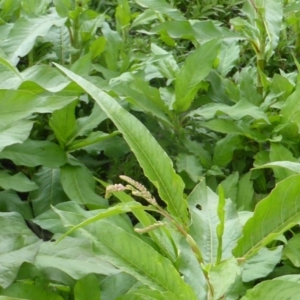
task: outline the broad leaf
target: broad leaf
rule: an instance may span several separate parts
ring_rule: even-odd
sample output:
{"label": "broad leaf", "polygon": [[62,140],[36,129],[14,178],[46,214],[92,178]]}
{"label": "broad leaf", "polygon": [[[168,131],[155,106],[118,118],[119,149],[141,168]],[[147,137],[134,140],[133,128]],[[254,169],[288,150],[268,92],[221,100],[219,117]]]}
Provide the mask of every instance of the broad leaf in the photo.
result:
{"label": "broad leaf", "polygon": [[243,229],[243,235],[233,252],[236,257],[241,257],[248,259],[259,251],[263,247],[287,230],[298,223],[300,219],[300,206],[298,205],[300,201],[300,187],[299,185],[300,175],[294,175],[278,183],[269,196],[259,202],[256,206],[253,217],[248,220]]}
{"label": "broad leaf", "polygon": [[264,247],[254,256],[248,259],[244,265],[242,276],[243,282],[248,282],[252,281],[256,279],[265,277],[272,272],[276,265],[280,262],[282,254],[282,246],[280,246],[275,249],[271,250],[265,247]]}
{"label": "broad leaf", "polygon": [[33,48],[35,41],[38,36],[44,36],[48,33],[49,29],[53,26],[61,26],[65,23],[66,19],[57,18],[59,17],[54,14],[50,14],[37,18],[31,18],[23,17],[18,19],[14,25],[2,46],[2,48],[7,55],[10,62],[15,66],[18,62],[20,57],[25,56]]}
{"label": "broad leaf", "polygon": [[4,189],[10,189],[15,190],[21,192],[27,192],[38,189],[39,188],[36,183],[35,183],[31,181],[22,173],[18,173],[14,175],[9,175],[8,172],[4,171],[0,171],[0,186]]}
{"label": "broad leaf", "polygon": [[34,122],[27,120],[20,120],[8,125],[0,125],[0,151],[7,146],[15,144],[24,142],[29,136],[34,123]]}
{"label": "broad leaf", "polygon": [[66,165],[61,168],[60,176],[63,189],[70,199],[78,203],[83,204],[92,204],[98,206],[98,207],[107,205],[107,201],[95,193],[95,181],[92,176],[92,174],[87,168],[83,166],[78,166]]}
{"label": "broad leaf", "polygon": [[31,92],[27,91],[13,90],[0,90],[0,126],[7,126],[7,125],[32,115],[32,114],[36,112],[41,113],[50,113],[56,110],[61,108],[70,103],[76,99],[76,97],[69,97],[57,96],[45,95],[47,96],[40,95],[36,95]]}
{"label": "broad leaf", "polygon": [[45,287],[37,286],[32,284],[24,283],[14,283],[6,289],[2,291],[1,292],[2,295],[6,295],[9,296],[14,297],[15,300],[20,299],[24,299],[22,298],[33,300],[47,299],[48,300],[63,300],[63,297],[51,291],[44,288]]}
{"label": "broad leaf", "polygon": [[98,279],[97,278],[94,274],[89,274],[77,281],[74,288],[74,296],[75,300],[86,300],[87,298],[90,300],[99,300],[101,296]]}
{"label": "broad leaf", "polygon": [[300,291],[300,283],[291,282],[283,280],[271,280],[273,281],[268,280],[261,283],[257,285],[252,289],[248,290],[245,296],[240,299],[243,300],[264,300],[268,299],[277,300],[298,300]]}
{"label": "broad leaf", "polygon": [[124,109],[110,96],[89,82],[64,68],[56,65],[60,69],[79,85],[83,88],[92,96],[109,118],[114,122],[118,129],[123,135],[125,139],[137,158],[146,175],[157,188],[160,196],[167,204],[168,208],[173,215],[187,223],[187,203],[182,197],[184,184],[180,177],[175,172],[170,159],[150,133],[139,121]]}
{"label": "broad leaf", "polygon": [[[101,220],[92,230],[95,242],[95,249],[98,254],[122,270],[132,275],[144,284],[153,289],[161,291],[166,291],[172,294],[172,298],[177,299],[197,299],[191,288],[185,284],[177,270],[173,266],[170,261],[154,250],[153,248],[131,233],[116,225],[114,222],[106,220]],[[165,274],[169,274],[166,278]]]}
{"label": "broad leaf", "polygon": [[[190,229],[190,233],[196,242],[201,251],[205,263],[215,264],[217,261],[220,233],[218,238],[217,229],[220,223],[218,212],[219,202],[219,197],[210,189],[206,186],[205,182],[200,182],[191,193],[188,198],[192,222]],[[231,251],[236,245],[238,239],[241,235],[241,226],[239,223],[238,216],[233,206],[232,202],[228,199],[226,202],[224,209],[225,218],[224,223],[224,231],[222,237],[222,259],[225,260],[232,257]]]}
{"label": "broad leaf", "polygon": [[180,299],[180,298],[169,292],[163,292],[144,288],[140,288],[140,289],[135,290],[128,293],[122,296],[117,298],[119,300],[167,300],[172,299],[176,300]]}
{"label": "broad leaf", "polygon": [[30,193],[30,198],[35,217],[48,210],[52,206],[54,206],[59,203],[69,200],[62,188],[60,180],[60,171],[58,168],[54,169],[50,168],[42,167],[39,171],[35,173],[33,178],[35,182],[39,185],[39,189],[34,191]]}
{"label": "broad leaf", "polygon": [[0,239],[0,286],[5,288],[9,286],[14,280],[22,263],[25,262],[33,262],[40,245],[40,241],[28,227],[22,217],[18,213],[12,212],[10,213],[0,213],[0,224],[1,228]]}
{"label": "broad leaf", "polygon": [[110,275],[116,274],[119,272],[116,268],[94,253],[92,242],[86,239],[66,237],[65,239],[58,244],[51,242],[46,242],[42,244],[35,258],[34,264],[39,268],[43,269],[56,267],[70,276],[75,279],[79,279],[91,273]]}

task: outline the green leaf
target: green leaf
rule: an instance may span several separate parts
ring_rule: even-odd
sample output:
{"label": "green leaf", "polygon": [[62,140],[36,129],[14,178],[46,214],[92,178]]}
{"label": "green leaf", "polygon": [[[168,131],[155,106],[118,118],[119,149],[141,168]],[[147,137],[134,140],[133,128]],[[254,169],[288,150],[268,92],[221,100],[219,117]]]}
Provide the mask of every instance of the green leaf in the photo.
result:
{"label": "green leaf", "polygon": [[7,171],[0,171],[0,186],[4,189],[10,189],[15,190],[21,192],[27,192],[38,189],[38,185],[34,182],[30,181],[23,173],[18,173],[14,175],[9,175]]}
{"label": "green leaf", "polygon": [[61,108],[70,103],[76,99],[76,97],[51,96],[47,95],[45,96],[33,94],[31,91],[11,90],[0,90],[0,125],[3,126],[7,126],[7,125],[30,116],[34,113],[50,113],[56,110]]}
{"label": "green leaf", "polygon": [[153,10],[157,13],[164,14],[168,16],[173,19],[178,20],[183,20],[185,19],[181,12],[175,8],[172,7],[167,1],[163,0],[135,0],[136,3],[144,8],[149,8]]}
{"label": "green leaf", "polygon": [[111,138],[119,134],[118,132],[114,132],[110,134],[107,134],[103,132],[97,131],[92,133],[84,139],[79,139],[74,141],[69,144],[67,150],[70,151],[74,151],[100,142]]}
{"label": "green leaf", "polygon": [[90,240],[79,238],[66,237],[65,239],[58,244],[51,242],[43,242],[36,256],[34,263],[38,268],[45,269],[54,267],[64,272],[73,278],[77,280],[91,273],[109,275],[117,274],[119,271],[112,265],[108,263],[102,258],[95,254],[93,249],[93,245]]}
{"label": "green leaf", "polygon": [[[270,152],[270,160],[273,161],[287,161],[296,162],[296,160],[291,152],[286,148],[284,146],[277,143],[271,143]],[[274,168],[274,174],[277,182],[287,178],[288,177],[295,174],[295,173],[287,169],[278,168]]]}
{"label": "green leaf", "polygon": [[29,139],[21,144],[17,144],[6,147],[0,154],[0,158],[10,159],[17,165],[22,165],[26,166],[33,167],[40,165],[53,168],[58,167],[66,163],[67,159],[65,152],[56,144],[46,141],[34,141]]}
{"label": "green leaf", "polygon": [[87,91],[95,100],[106,114],[114,123],[123,135],[126,141],[137,158],[146,175],[156,187],[162,200],[166,202],[169,210],[174,216],[180,219],[185,223],[187,222],[187,203],[182,199],[184,184],[181,178],[174,171],[171,160],[146,128],[134,117],[119,105],[114,99],[92,84],[61,66],[56,66],[65,73],[70,78]]}
{"label": "green leaf", "polygon": [[29,136],[33,126],[34,122],[27,120],[20,120],[15,122],[14,122],[6,126],[0,124],[0,151],[2,150],[7,146],[15,144],[24,142]]}
{"label": "green leaf", "polygon": [[16,212],[20,214],[24,219],[28,220],[33,218],[32,209],[29,203],[21,200],[17,193],[11,190],[7,190],[5,191],[1,191],[0,194],[0,211],[3,212]]}
{"label": "green leaf", "polygon": [[299,173],[300,173],[300,163],[287,161],[277,161],[269,163],[256,167],[255,169],[269,168],[278,167],[285,168],[294,172]]}
{"label": "green leaf", "polygon": [[177,156],[176,160],[176,164],[178,172],[180,172],[185,171],[194,182],[198,181],[202,174],[202,169],[203,169],[199,161],[195,156],[181,153]]}
{"label": "green leaf", "polygon": [[[179,113],[185,111],[189,108],[197,93],[201,85],[201,83],[209,73],[212,68],[213,63],[216,58],[219,48],[219,40],[214,40],[204,44],[197,49],[190,55],[188,57],[176,77],[175,84],[175,91],[176,99],[173,105],[174,110]],[[199,69],[199,64],[201,66]]]}
{"label": "green leaf", "polygon": [[19,213],[12,212],[10,213],[0,213],[0,224],[1,228],[0,239],[0,286],[6,288],[14,281],[19,269],[23,262],[33,262],[40,245],[40,241],[28,227]]}
{"label": "green leaf", "polygon": [[143,288],[139,288],[141,289],[135,290],[130,292],[125,295],[118,297],[117,300],[167,300],[172,299],[176,300],[180,299],[180,298],[173,294],[169,292],[164,292]]}
{"label": "green leaf", "polygon": [[299,203],[300,187],[299,185],[300,175],[294,175],[278,183],[269,196],[262,200],[256,205],[253,217],[248,220],[243,229],[243,235],[233,252],[236,257],[241,257],[248,259],[259,251],[263,247],[287,230],[298,223],[300,219],[300,206],[296,205]]}
{"label": "green leaf", "polygon": [[240,272],[240,269],[236,260],[234,259],[229,259],[211,268],[208,275],[209,277],[210,283],[212,284],[214,291],[213,299],[216,300],[221,299],[223,298],[225,293],[229,291],[231,286],[233,285]]}
{"label": "green leaf", "polygon": [[117,299],[118,297],[123,295],[130,291],[137,284],[137,280],[132,276],[126,273],[122,272],[119,273],[115,275],[109,276],[108,276],[102,281],[100,286],[101,288],[101,300],[106,300]]}
{"label": "green leaf", "polygon": [[66,165],[61,167],[61,171],[60,175],[62,186],[65,192],[71,200],[81,204],[92,204],[98,206],[107,206],[107,201],[95,193],[95,181],[93,178],[92,174],[86,167],[82,166],[76,166]]}
{"label": "green leaf", "polygon": [[76,131],[76,126],[75,109],[77,105],[77,101],[75,101],[60,109],[53,112],[50,120],[49,123],[50,126],[54,132],[57,139],[62,148],[64,149],[68,143],[73,138]]}
{"label": "green leaf", "polygon": [[17,65],[20,57],[23,57],[30,52],[34,45],[36,38],[40,36],[44,36],[48,33],[49,29],[53,26],[61,26],[65,23],[66,19],[57,18],[59,17],[54,14],[48,14],[48,15],[37,17],[39,18],[33,18],[21,17],[15,22],[13,27],[9,33],[6,39],[2,45],[2,48],[7,55],[9,60],[13,65]]}
{"label": "green leaf", "polygon": [[256,120],[264,120],[268,124],[270,123],[267,116],[262,109],[254,105],[247,101],[242,99],[239,102],[232,106],[230,106],[223,104],[216,104],[214,103],[208,104],[198,109],[191,112],[190,114],[192,117],[199,116],[205,119],[212,119],[220,112],[227,114],[230,117],[235,120],[240,120],[246,116],[250,116]]}
{"label": "green leaf", "polygon": [[228,134],[225,138],[221,139],[218,140],[214,149],[213,164],[222,167],[224,167],[231,162],[234,154],[234,151],[240,148],[242,143],[242,140],[240,136],[231,134]]}
{"label": "green leaf", "polygon": [[11,285],[6,289],[1,292],[4,295],[15,297],[18,299],[21,297],[26,299],[35,300],[47,299],[48,300],[63,300],[63,298],[57,294],[54,293],[42,287],[26,283],[14,283]]}
{"label": "green leaf", "polygon": [[291,282],[282,280],[269,280],[261,283],[257,285],[252,289],[248,290],[245,296],[240,299],[243,300],[264,300],[268,299],[277,300],[298,300],[300,291],[300,283]]}
{"label": "green leaf", "polygon": [[[170,299],[197,299],[191,288],[185,284],[177,270],[173,266],[170,261],[157,252],[150,246],[132,233],[126,231],[122,228],[118,226],[113,222],[105,219],[96,224],[93,231],[94,239],[97,240],[95,246],[95,250],[99,255],[103,256],[110,262],[125,272],[131,274],[144,284],[156,290],[169,292],[172,296]],[[166,278],[165,274],[169,274]]]}
{"label": "green leaf", "polygon": [[87,300],[85,299],[94,300],[99,300],[101,296],[98,279],[97,278],[94,274],[89,274],[77,281],[74,288],[74,296],[75,300]]}
{"label": "green leaf", "polygon": [[300,236],[299,234],[295,234],[291,239],[289,239],[283,251],[283,256],[289,259],[295,267],[299,268],[300,266]]}
{"label": "green leaf", "polygon": [[[194,239],[201,251],[205,263],[215,264],[217,262],[218,248],[219,243],[218,240],[217,228],[220,223],[218,214],[219,198],[213,191],[206,186],[205,182],[200,182],[191,193],[188,198],[192,223],[190,227],[190,234]],[[232,257],[231,251],[236,245],[238,239],[241,235],[241,226],[236,212],[233,205],[229,199],[227,199],[224,209],[225,218],[224,231],[222,237],[222,259],[225,260]]]}
{"label": "green leaf", "polygon": [[222,185],[219,185],[218,189],[219,201],[217,209],[217,213],[219,220],[219,224],[218,224],[216,229],[217,233],[218,244],[217,255],[217,264],[219,264],[220,263],[222,259],[223,249],[223,237],[225,225],[225,206],[226,204],[224,191]]}
{"label": "green leaf", "polygon": [[245,210],[252,211],[254,206],[253,199],[254,193],[253,182],[251,179],[251,172],[249,172],[244,175],[241,178],[238,184],[237,194],[236,199],[236,207],[240,210]]}
{"label": "green leaf", "polygon": [[275,249],[269,249],[265,247],[261,248],[259,252],[254,256],[247,260],[244,266],[242,276],[243,282],[249,282],[259,278],[265,278],[268,274],[272,272],[276,265],[280,262],[282,254],[282,250],[283,246],[279,246]]}
{"label": "green leaf", "polygon": [[[131,202],[127,202],[118,204],[108,208],[87,219],[73,227],[69,230],[62,236],[59,238],[58,243],[60,241],[68,235],[78,229],[86,226],[102,219],[103,219],[116,215],[122,214],[127,212],[131,212],[137,210],[142,210],[147,208],[143,207],[140,203],[133,201]],[[60,217],[62,221],[65,226],[70,226],[70,224],[72,225],[73,220],[69,221],[70,220],[66,217],[68,216],[65,212],[61,213],[59,209],[53,207],[53,209]]]}
{"label": "green leaf", "polygon": [[237,42],[238,41],[231,41],[226,43],[226,42],[222,43],[220,50],[220,54],[218,55],[219,63],[217,69],[223,78],[224,77],[236,66],[236,62],[240,57],[240,48]]}
{"label": "green leaf", "polygon": [[57,204],[65,201],[69,200],[62,188],[60,180],[60,171],[58,168],[54,169],[45,167],[42,167],[39,171],[35,173],[33,177],[34,181],[39,185],[39,189],[34,191],[30,193],[30,198],[35,217],[41,214]]}
{"label": "green leaf", "polygon": [[225,196],[225,198],[227,198],[231,199],[233,203],[236,203],[237,192],[239,177],[238,172],[235,172],[233,173],[226,177],[227,178],[220,183],[220,184],[224,190]]}

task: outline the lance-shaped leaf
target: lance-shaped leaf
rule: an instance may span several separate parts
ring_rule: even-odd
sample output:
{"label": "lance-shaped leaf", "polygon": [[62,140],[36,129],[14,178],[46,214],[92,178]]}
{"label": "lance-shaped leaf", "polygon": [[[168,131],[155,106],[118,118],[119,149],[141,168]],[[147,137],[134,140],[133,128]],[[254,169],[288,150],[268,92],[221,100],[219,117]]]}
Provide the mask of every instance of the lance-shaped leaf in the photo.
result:
{"label": "lance-shaped leaf", "polygon": [[209,42],[208,42],[194,51],[186,60],[185,64],[183,66],[180,70],[176,78],[175,83],[175,91],[176,99],[173,104],[173,108],[178,112],[182,112],[187,110],[190,106],[196,95],[198,91],[201,86],[201,82],[209,73],[212,68],[213,63],[217,55],[219,47],[219,40],[214,40]]}
{"label": "lance-shaped leaf", "polygon": [[243,235],[233,252],[236,257],[244,257],[245,259],[249,258],[258,252],[263,247],[273,240],[278,236],[296,224],[300,221],[300,175],[294,175],[278,183],[269,196],[259,202],[256,207],[253,216],[248,220],[243,229]]}
{"label": "lance-shaped leaf", "polygon": [[181,178],[174,172],[172,161],[146,128],[143,124],[118,104],[116,100],[88,81],[70,71],[63,67],[56,64],[56,66],[94,98],[97,103],[117,127],[119,131],[123,134],[124,138],[137,158],[145,174],[156,187],[160,196],[167,204],[169,210],[173,215],[186,223],[187,221],[187,204],[183,197],[184,184]]}
{"label": "lance-shaped leaf", "polygon": [[300,163],[288,161],[276,161],[274,162],[268,163],[257,167],[254,169],[269,168],[278,167],[285,168],[289,170],[293,171],[297,173],[300,173]]}
{"label": "lance-shaped leaf", "polygon": [[170,299],[194,300],[197,299],[192,289],[184,282],[179,273],[171,263],[171,262],[156,251],[148,244],[133,234],[133,232],[126,231],[112,220],[107,219],[100,221],[91,228],[88,232],[94,236],[95,244],[95,251],[102,257],[123,271],[130,274],[146,285],[155,290],[164,291],[171,293]]}
{"label": "lance-shaped leaf", "polygon": [[4,189],[10,189],[15,190],[21,192],[26,192],[38,189],[38,188],[37,184],[31,181],[22,173],[18,173],[14,175],[10,175],[8,172],[4,171],[0,171],[0,186]]}

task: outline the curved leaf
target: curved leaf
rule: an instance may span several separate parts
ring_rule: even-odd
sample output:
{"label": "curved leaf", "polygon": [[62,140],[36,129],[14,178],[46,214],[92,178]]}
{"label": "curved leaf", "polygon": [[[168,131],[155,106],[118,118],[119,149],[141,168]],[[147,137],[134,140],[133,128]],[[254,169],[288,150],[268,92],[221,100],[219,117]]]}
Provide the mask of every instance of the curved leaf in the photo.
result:
{"label": "curved leaf", "polygon": [[236,257],[242,257],[247,259],[254,255],[263,247],[273,240],[278,236],[293,226],[297,224],[300,220],[300,175],[294,175],[278,183],[269,196],[259,202],[256,207],[253,216],[246,223],[243,229],[243,235],[233,252]]}
{"label": "curved leaf", "polygon": [[179,273],[173,266],[170,261],[157,252],[149,245],[133,234],[116,225],[113,221],[106,219],[94,224],[93,228],[89,230],[93,235],[95,242],[95,250],[101,257],[105,257],[106,260],[116,266],[123,271],[130,274],[146,285],[153,289],[173,294],[169,299],[195,300],[196,297],[191,287],[185,284]]}
{"label": "curved leaf", "polygon": [[106,114],[114,123],[123,135],[126,141],[136,156],[145,174],[157,188],[160,196],[167,204],[169,211],[176,217],[186,223],[188,218],[187,213],[187,204],[183,197],[184,184],[181,178],[175,173],[171,160],[143,124],[118,104],[113,98],[91,83],[63,67],[59,65],[54,64],[61,70],[71,79],[74,81],[93,97],[98,104]]}

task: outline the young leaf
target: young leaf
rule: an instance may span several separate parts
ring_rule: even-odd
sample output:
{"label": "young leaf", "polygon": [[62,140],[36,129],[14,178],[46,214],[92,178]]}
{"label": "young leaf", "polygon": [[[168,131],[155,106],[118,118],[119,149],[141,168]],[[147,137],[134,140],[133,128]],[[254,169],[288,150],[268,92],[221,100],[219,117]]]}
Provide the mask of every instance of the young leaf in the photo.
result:
{"label": "young leaf", "polygon": [[216,58],[219,48],[219,41],[214,40],[204,44],[197,49],[186,59],[185,63],[179,72],[176,78],[175,83],[175,89],[176,99],[173,105],[174,110],[179,113],[185,111],[189,108],[197,93],[199,89],[201,82],[209,73],[212,68],[213,63]]}
{"label": "young leaf", "polygon": [[299,203],[300,187],[299,185],[300,175],[294,175],[278,183],[269,196],[259,202],[256,207],[253,216],[248,220],[243,229],[243,235],[238,242],[238,244],[232,253],[237,257],[243,257],[244,259],[248,259],[254,255],[263,247],[287,230],[298,223],[300,219],[300,208]]}
{"label": "young leaf", "polygon": [[65,68],[56,64],[59,69],[63,71],[66,75],[89,93],[106,114],[114,123],[123,135],[126,141],[137,158],[146,175],[157,188],[160,196],[167,204],[169,211],[176,217],[180,219],[185,223],[187,222],[187,202],[182,198],[184,186],[182,179],[174,172],[171,160],[143,124],[119,105],[114,99],[91,83],[71,72]]}

